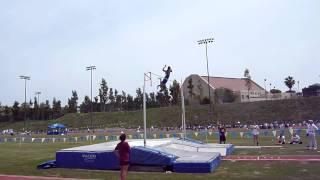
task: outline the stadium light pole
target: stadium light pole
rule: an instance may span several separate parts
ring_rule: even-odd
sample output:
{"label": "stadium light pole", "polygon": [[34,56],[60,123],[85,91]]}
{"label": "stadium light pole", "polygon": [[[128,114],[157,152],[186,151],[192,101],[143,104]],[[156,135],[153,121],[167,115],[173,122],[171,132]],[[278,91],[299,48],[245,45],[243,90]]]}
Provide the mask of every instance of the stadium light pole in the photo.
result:
{"label": "stadium light pole", "polygon": [[26,90],[27,92],[26,88],[27,80],[28,80],[32,79],[28,76],[24,76],[22,75],[21,74],[20,79],[23,79],[25,82],[25,95],[24,110],[24,129],[26,132]]}
{"label": "stadium light pole", "polygon": [[205,44],[203,45],[205,45],[206,55],[207,71],[207,77],[208,75],[207,79],[208,83],[209,101],[209,114],[211,111],[212,106],[211,103],[211,92],[210,88],[209,73],[208,57],[207,50],[207,46],[209,43],[213,43],[214,39],[215,38],[207,38],[209,39],[204,39],[197,41],[199,45]]}
{"label": "stadium light pole", "polygon": [[90,106],[91,106],[90,109],[91,109],[90,114],[90,122],[91,130],[93,128],[92,125],[92,113],[93,109],[92,102],[92,71],[96,69],[96,66],[90,66],[86,67],[86,70],[91,72],[91,91]]}
{"label": "stadium light pole", "polygon": [[41,93],[42,92],[38,91],[34,93],[36,94],[34,95],[37,95],[37,99],[39,107],[40,107],[40,101],[39,96]]}

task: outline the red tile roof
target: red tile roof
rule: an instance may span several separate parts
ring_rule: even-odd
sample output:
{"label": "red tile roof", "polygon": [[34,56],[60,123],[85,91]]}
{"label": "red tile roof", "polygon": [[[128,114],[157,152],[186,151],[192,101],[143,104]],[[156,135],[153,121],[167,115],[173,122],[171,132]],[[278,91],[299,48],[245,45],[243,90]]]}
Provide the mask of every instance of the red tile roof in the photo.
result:
{"label": "red tile roof", "polygon": [[[236,91],[247,90],[246,82],[245,78],[235,78],[217,77],[209,77],[209,79],[210,85],[214,87],[215,88],[227,88],[233,91]],[[251,80],[252,81],[251,86],[251,90],[264,90],[263,88],[253,81]],[[206,82],[207,82],[207,77],[209,76],[201,76],[202,79]]]}

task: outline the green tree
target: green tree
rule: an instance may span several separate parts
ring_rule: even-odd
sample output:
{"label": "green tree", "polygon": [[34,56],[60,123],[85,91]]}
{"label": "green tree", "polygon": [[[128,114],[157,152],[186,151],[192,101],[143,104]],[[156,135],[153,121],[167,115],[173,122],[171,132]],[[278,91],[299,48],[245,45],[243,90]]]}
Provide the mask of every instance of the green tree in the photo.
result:
{"label": "green tree", "polygon": [[214,93],[216,101],[216,102],[223,103],[231,103],[235,101],[236,100],[236,96],[233,92],[232,90],[225,88],[217,88],[219,89],[215,89]]}
{"label": "green tree", "polygon": [[189,116],[190,120],[193,121],[193,117],[192,113],[193,114],[192,110],[193,96],[195,95],[194,91],[194,87],[192,78],[191,77],[188,81],[188,87],[187,85],[188,93],[190,98],[189,105],[190,105]]}
{"label": "green tree", "polygon": [[22,120],[22,118],[20,114],[21,114],[20,111],[19,102],[15,101],[12,107],[12,113],[13,119],[14,121],[18,121]]}
{"label": "green tree", "polygon": [[5,106],[4,109],[4,120],[6,121],[10,121],[11,119],[11,109],[7,106]]}
{"label": "green tree", "polygon": [[51,119],[52,119],[52,111],[49,100],[46,100],[45,106],[46,114],[46,120]]}
{"label": "green tree", "polygon": [[40,120],[40,114],[38,101],[36,97],[34,97],[34,105],[33,109],[34,109],[33,119],[38,120]]}
{"label": "green tree", "polygon": [[272,94],[282,93],[281,92],[281,90],[277,89],[273,88],[275,89],[271,89],[270,92]]}
{"label": "green tree", "polygon": [[69,100],[68,98],[68,109],[69,107],[68,112],[71,113],[75,113],[77,112],[77,108],[78,102],[77,104],[78,98],[78,96],[76,91],[74,91],[76,90],[72,91],[72,96]]}
{"label": "green tree", "polygon": [[127,96],[127,110],[133,110],[135,106],[134,100],[133,99],[133,95],[132,97],[129,93]]}
{"label": "green tree", "polygon": [[159,101],[159,106],[161,107],[165,106],[165,100],[164,93],[160,92],[157,92],[156,99],[158,103]]}
{"label": "green tree", "polygon": [[123,90],[122,92],[122,96],[121,105],[122,109],[127,110],[127,96],[125,92]]}
{"label": "green tree", "polygon": [[86,95],[84,99],[84,100],[80,106],[80,112],[82,113],[86,113],[90,112],[90,100],[89,96]]}
{"label": "green tree", "polygon": [[103,77],[102,80],[100,84],[99,95],[100,101],[101,111],[104,112],[106,111],[106,106],[108,99],[108,89],[110,88],[108,88],[106,80]]}
{"label": "green tree", "polygon": [[149,107],[152,108],[159,107],[159,105],[156,99],[156,96],[154,92],[152,92],[149,94],[150,100],[150,102]]}
{"label": "green tree", "polygon": [[177,105],[179,102],[181,96],[180,95],[180,84],[175,80],[174,80],[172,85],[170,85],[170,94],[172,98],[171,100],[171,104],[173,105]]}
{"label": "green tree", "polygon": [[98,112],[102,109],[98,108],[100,107],[98,102],[99,100],[98,96],[96,96],[95,98],[94,96],[93,110],[93,112]]}
{"label": "green tree", "polygon": [[244,72],[245,82],[245,86],[246,86],[248,91],[248,95],[247,96],[248,100],[250,100],[250,91],[252,86],[251,75],[250,77],[249,69],[246,68]]}
{"label": "green tree", "polygon": [[110,102],[109,103],[110,111],[114,111],[115,100],[114,91],[113,93],[113,88],[110,88],[109,93],[109,98]]}
{"label": "green tree", "polygon": [[[198,80],[198,84],[197,87],[199,91],[199,101],[202,105],[203,95],[203,89],[202,84],[200,80]],[[207,98],[208,100],[210,99],[208,98]],[[209,101],[208,105],[210,103]]]}
{"label": "green tree", "polygon": [[121,107],[122,101],[122,95],[117,93],[119,92],[115,89],[115,107],[117,111],[121,111],[122,109],[122,105]]}
{"label": "green tree", "polygon": [[289,92],[292,92],[292,87],[294,86],[295,82],[294,78],[291,76],[287,76],[289,77],[286,77],[284,82],[285,84],[289,89],[288,93]]}
{"label": "green tree", "polygon": [[142,108],[143,98],[143,94],[141,88],[137,88],[139,89],[136,89],[136,97],[134,99],[135,109],[140,109]]}
{"label": "green tree", "polygon": [[187,85],[188,93],[191,99],[193,99],[194,94],[195,95],[194,91],[194,87],[192,78],[191,77],[188,81],[188,87]]}
{"label": "green tree", "polygon": [[30,99],[28,103],[27,104],[27,110],[26,108],[27,112],[26,113],[27,119],[32,119],[33,117],[34,111],[33,107],[33,103],[31,99]]}
{"label": "green tree", "polygon": [[163,92],[164,96],[164,104],[165,106],[169,106],[171,98],[169,94],[169,92],[167,88],[165,88]]}
{"label": "green tree", "polygon": [[56,98],[53,98],[52,109],[52,115],[53,117],[51,118],[55,119],[61,117],[62,113],[61,102],[60,100],[56,100]]}

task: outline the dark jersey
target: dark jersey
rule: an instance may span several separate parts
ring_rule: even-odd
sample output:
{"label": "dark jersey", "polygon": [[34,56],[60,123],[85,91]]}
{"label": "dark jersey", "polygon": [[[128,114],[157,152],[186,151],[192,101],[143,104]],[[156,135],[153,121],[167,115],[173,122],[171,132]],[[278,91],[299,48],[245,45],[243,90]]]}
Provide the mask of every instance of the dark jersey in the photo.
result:
{"label": "dark jersey", "polygon": [[116,151],[117,149],[119,153],[120,165],[125,165],[129,164],[130,148],[129,144],[127,142],[123,141],[123,142],[118,143],[115,149]]}

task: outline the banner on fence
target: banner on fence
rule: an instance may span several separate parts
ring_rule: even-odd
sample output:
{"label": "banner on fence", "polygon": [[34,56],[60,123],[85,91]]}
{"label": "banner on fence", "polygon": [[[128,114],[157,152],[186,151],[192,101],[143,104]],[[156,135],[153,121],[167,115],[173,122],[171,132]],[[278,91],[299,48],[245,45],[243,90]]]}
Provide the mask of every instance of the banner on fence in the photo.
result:
{"label": "banner on fence", "polygon": [[293,128],[291,127],[289,127],[289,131],[292,136],[293,134]]}
{"label": "banner on fence", "polygon": [[184,134],[182,133],[178,133],[180,134],[180,138],[183,138]]}
{"label": "banner on fence", "polygon": [[274,137],[276,137],[276,130],[275,130],[273,131],[272,132]]}

